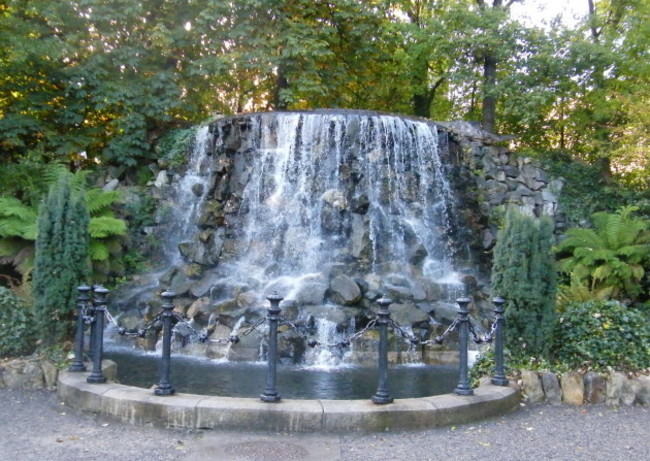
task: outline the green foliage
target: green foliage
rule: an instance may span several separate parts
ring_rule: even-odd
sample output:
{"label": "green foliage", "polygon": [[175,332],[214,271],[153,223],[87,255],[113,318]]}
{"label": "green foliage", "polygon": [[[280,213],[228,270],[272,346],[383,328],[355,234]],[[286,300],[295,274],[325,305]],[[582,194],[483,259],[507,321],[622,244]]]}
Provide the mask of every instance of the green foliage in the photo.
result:
{"label": "green foliage", "polygon": [[165,162],[169,168],[175,169],[185,164],[188,157],[188,150],[191,143],[194,139],[196,135],[196,128],[180,129],[170,130],[162,136],[156,144],[155,148],[157,156]]}
{"label": "green foliage", "polygon": [[548,338],[552,330],[555,313],[556,279],[557,277],[551,248],[553,236],[553,224],[549,218],[535,219],[523,214],[514,208],[510,208],[506,213],[505,226],[499,233],[494,251],[491,286],[493,294],[504,297],[507,301],[505,315],[507,326],[505,337],[506,345],[514,355],[523,355],[544,357],[548,355],[549,349]]}
{"label": "green foliage", "polygon": [[20,200],[10,197],[0,197],[0,257],[11,264],[25,277],[29,272],[33,266],[33,246],[24,243],[35,240],[36,232],[36,218],[37,214],[35,208],[24,204]]}
{"label": "green foliage", "polygon": [[[569,367],[562,363],[549,361],[551,359],[522,355],[513,355],[510,350],[504,349],[504,367],[506,376],[515,377],[519,370],[532,370],[541,371],[545,370],[564,371],[568,371]],[[477,387],[481,378],[486,377],[493,376],[496,364],[494,350],[492,345],[481,352],[470,370],[470,379],[473,387]]]}
{"label": "green foliage", "polygon": [[514,21],[507,8],[513,2],[465,0],[335,0],[327,3],[310,0],[171,1],[87,0],[82,2],[6,1],[0,16],[0,152],[11,165],[29,158],[41,163],[110,164],[137,168],[153,159],[155,142],[166,132],[220,114],[273,109],[300,109],[330,107],[382,110],[436,118],[478,120],[482,112],[497,115],[496,129],[518,135],[517,145],[542,150],[560,150],[618,176],[639,190],[647,187],[650,169],[647,153],[650,61],[648,53],[650,6],[646,0],[603,1],[575,27],[530,28]]}
{"label": "green foliage", "polygon": [[[80,170],[70,177],[70,187],[76,193],[84,194],[91,218],[89,223],[90,243],[90,258],[93,264],[94,277],[96,281],[105,281],[106,277],[114,275],[123,275],[119,260],[122,253],[121,242],[127,232],[126,221],[115,216],[114,206],[122,200],[120,191],[105,191],[99,188],[86,188],[89,171]],[[26,279],[34,266],[34,242],[37,236],[37,206],[13,197],[0,197],[0,256],[13,265]],[[70,173],[59,167],[41,169],[42,183],[50,185],[57,182],[58,178]],[[22,187],[30,187],[30,181]],[[110,255],[115,258],[110,260]]]}
{"label": "green foliage", "polygon": [[35,325],[33,314],[24,301],[13,293],[8,289],[0,286],[0,327],[3,333],[0,336],[0,357],[15,356],[23,355],[31,353],[36,347],[36,340]]}
{"label": "green foliage", "polygon": [[593,300],[602,300],[602,301],[610,299],[612,294],[612,288],[607,287],[596,290],[592,289],[579,278],[575,274],[571,274],[569,284],[559,285],[558,287],[557,308],[559,312],[563,312],[566,306],[570,304],[590,301]]}
{"label": "green foliage", "polygon": [[90,270],[88,252],[88,226],[89,218],[84,195],[73,192],[70,175],[64,175],[51,188],[47,198],[39,210],[35,265],[33,275],[33,293],[35,304],[35,317],[39,332],[45,345],[60,344],[71,337],[73,329],[73,319],[76,308],[77,286],[88,281]]}
{"label": "green foliage", "polygon": [[565,364],[574,369],[584,367],[600,370],[610,367],[615,369],[636,371],[650,367],[650,325],[647,318],[638,310],[629,308],[616,301],[587,301],[589,302],[568,304],[556,323],[553,339],[553,354],[556,360]]}
{"label": "green foliage", "polygon": [[616,213],[597,212],[592,215],[593,228],[569,229],[566,233],[566,238],[559,243],[555,249],[559,256],[559,269],[564,273],[588,285],[592,291],[609,290],[614,298],[628,297],[636,301],[643,292],[642,282],[645,275],[645,266],[650,260],[650,220],[633,216],[638,207],[624,207]]}

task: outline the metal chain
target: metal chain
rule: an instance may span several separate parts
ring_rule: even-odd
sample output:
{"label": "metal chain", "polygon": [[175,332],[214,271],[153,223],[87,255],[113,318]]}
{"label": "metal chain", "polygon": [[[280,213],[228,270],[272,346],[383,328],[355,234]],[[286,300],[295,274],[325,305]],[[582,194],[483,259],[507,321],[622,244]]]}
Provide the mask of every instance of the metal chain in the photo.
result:
{"label": "metal chain", "polygon": [[454,320],[443,333],[444,334],[437,336],[434,340],[430,340],[423,342],[426,344],[434,344],[432,343],[439,344],[439,345],[443,343],[445,338],[452,332],[455,330],[460,322],[460,316],[457,316]]}
{"label": "metal chain", "polygon": [[232,343],[235,344],[240,341],[240,336],[246,336],[250,334],[255,330],[263,323],[266,321],[266,317],[262,317],[257,320],[254,324],[242,332],[240,335],[234,334],[231,335],[227,338],[210,339],[206,341],[222,344]]}
{"label": "metal chain", "polygon": [[414,346],[419,345],[422,343],[419,338],[414,335],[407,332],[396,322],[391,318],[390,323],[394,330],[398,332],[401,337],[408,342],[410,346]]}

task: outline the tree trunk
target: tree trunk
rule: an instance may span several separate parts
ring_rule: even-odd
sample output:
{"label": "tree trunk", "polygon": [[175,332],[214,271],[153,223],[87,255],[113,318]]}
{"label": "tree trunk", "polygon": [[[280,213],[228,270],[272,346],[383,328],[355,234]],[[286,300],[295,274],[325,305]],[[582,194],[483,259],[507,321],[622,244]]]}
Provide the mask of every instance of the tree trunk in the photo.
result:
{"label": "tree trunk", "polygon": [[494,133],[496,117],[496,98],[494,92],[496,82],[497,60],[489,51],[484,58],[484,81],[483,96],[482,119],[482,129],[488,132]]}
{"label": "tree trunk", "polygon": [[273,94],[273,107],[277,110],[287,110],[288,106],[285,100],[281,96],[281,91],[288,88],[289,86],[288,82],[284,74],[282,67],[280,66],[277,72],[276,83]]}

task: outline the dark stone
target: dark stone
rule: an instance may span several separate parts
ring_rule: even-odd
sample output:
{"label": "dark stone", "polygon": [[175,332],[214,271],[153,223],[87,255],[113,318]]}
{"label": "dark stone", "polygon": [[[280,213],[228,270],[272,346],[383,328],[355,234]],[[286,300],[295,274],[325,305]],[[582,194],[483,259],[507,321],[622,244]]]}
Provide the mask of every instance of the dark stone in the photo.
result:
{"label": "dark stone", "polygon": [[586,373],[583,379],[585,391],[585,401],[588,403],[595,404],[604,403],[606,400],[606,378],[595,372],[591,371]]}
{"label": "dark stone", "polygon": [[558,405],[562,403],[562,391],[557,376],[553,373],[548,371],[544,371],[541,376],[543,389],[547,400],[550,404]]}

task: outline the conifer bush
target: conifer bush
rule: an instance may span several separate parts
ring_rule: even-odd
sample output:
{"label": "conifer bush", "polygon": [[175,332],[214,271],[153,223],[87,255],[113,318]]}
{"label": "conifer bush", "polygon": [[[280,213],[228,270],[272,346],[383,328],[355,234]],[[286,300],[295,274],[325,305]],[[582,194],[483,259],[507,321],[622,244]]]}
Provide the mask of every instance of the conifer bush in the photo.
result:
{"label": "conifer bush", "polygon": [[76,192],[72,189],[70,175],[66,173],[51,187],[46,200],[40,207],[38,223],[38,234],[36,242],[35,266],[33,276],[33,292],[36,322],[40,338],[45,345],[55,345],[71,338],[74,327],[74,313],[76,309],[77,287],[88,280],[90,269],[88,252],[89,240],[88,228],[89,216],[83,193]]}
{"label": "conifer bush", "polygon": [[507,299],[505,317],[507,326],[505,330],[505,345],[514,356],[525,355],[541,357],[547,357],[550,351],[551,336],[555,319],[555,306],[557,273],[552,249],[553,239],[553,223],[549,217],[537,218],[525,215],[513,207],[506,212],[504,228],[499,231],[493,257],[492,280],[492,292],[494,296],[501,296]]}

